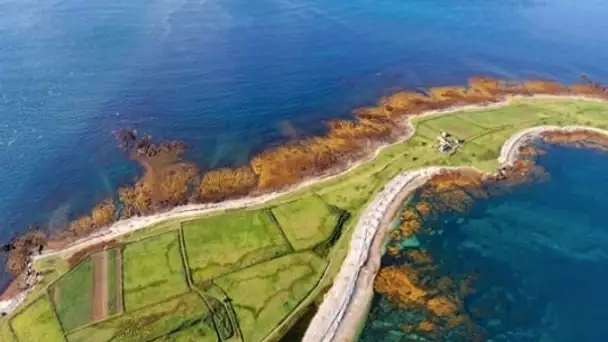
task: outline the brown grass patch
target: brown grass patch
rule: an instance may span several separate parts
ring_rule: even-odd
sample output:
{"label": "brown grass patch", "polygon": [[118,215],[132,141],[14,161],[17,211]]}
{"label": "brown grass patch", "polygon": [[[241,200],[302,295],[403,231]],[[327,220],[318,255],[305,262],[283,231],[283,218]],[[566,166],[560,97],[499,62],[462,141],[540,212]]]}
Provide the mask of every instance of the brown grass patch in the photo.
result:
{"label": "brown grass patch", "polygon": [[106,242],[102,242],[98,244],[92,245],[73,254],[69,257],[68,262],[70,268],[75,266],[88,257],[96,253],[109,249],[116,248],[117,250],[122,247],[122,243],[115,240],[111,240]]}

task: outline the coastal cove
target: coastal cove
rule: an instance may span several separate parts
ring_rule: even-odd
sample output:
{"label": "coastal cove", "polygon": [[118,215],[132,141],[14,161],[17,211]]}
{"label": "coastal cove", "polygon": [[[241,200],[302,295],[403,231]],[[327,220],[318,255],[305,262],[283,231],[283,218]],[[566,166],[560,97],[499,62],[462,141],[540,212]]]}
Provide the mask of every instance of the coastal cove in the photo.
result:
{"label": "coastal cove", "polygon": [[[291,234],[298,229],[293,230],[281,220],[281,213],[305,198],[307,207],[312,218],[321,215],[320,204],[324,203],[334,210],[340,209],[349,213],[350,218],[333,239],[314,239],[319,242],[327,241],[326,249],[321,250],[316,242],[300,244],[305,249],[312,245],[315,256],[309,253],[307,257],[297,256],[296,261],[309,263],[316,273],[289,312],[279,314],[271,319],[276,326],[264,336],[254,338],[254,340],[271,340],[279,336],[298,316],[319,293],[333,283],[338,272],[347,253],[358,254],[356,250],[349,246],[350,237],[357,232],[357,223],[363,215],[363,210],[390,179],[403,172],[430,166],[472,166],[480,170],[491,172],[496,170],[500,164],[497,160],[501,147],[510,137],[526,128],[542,125],[608,127],[607,106],[605,102],[573,97],[510,98],[505,104],[485,108],[467,109],[455,109],[449,112],[414,117],[411,122],[416,128],[407,139],[383,148],[373,159],[364,162],[344,173],[316,183],[311,182],[281,196],[273,194],[251,199],[197,207],[179,207],[163,214],[116,223],[105,237],[97,237],[89,243],[76,244],[64,251],[46,253],[36,259],[35,268],[49,273],[29,294],[26,302],[34,301],[36,308],[49,301],[46,289],[60,279],[67,266],[67,259],[76,252],[99,242],[113,240],[131,246],[164,232],[175,232],[187,247],[188,241],[187,226],[180,224],[186,217],[210,214],[215,211],[214,217],[224,218],[243,211],[269,210],[275,217],[296,253],[300,248]],[[191,283],[199,270],[186,264],[195,261],[187,248],[181,250],[185,253],[187,286],[207,300],[218,296],[214,289]],[[465,140],[464,145],[452,156],[437,151],[434,142],[441,131],[446,131]],[[235,316],[229,315],[232,322],[240,320],[240,328],[232,330],[234,334],[249,334],[250,327],[239,308],[239,293],[229,293],[237,312]],[[21,323],[26,322],[32,310],[28,305],[3,321],[2,327],[9,326],[18,331]],[[58,333],[67,335],[70,341],[82,329],[98,329],[100,324],[113,324],[111,319]],[[138,311],[130,311],[127,304],[126,311],[116,317],[133,315]],[[277,252],[277,256],[287,257],[291,252]],[[219,271],[218,283],[224,284],[221,276],[226,271]],[[149,225],[171,218],[172,220],[149,227]],[[510,152],[517,150],[518,144],[513,144]],[[347,263],[341,269],[354,266]],[[247,269],[233,271],[235,275]],[[332,236],[325,231],[324,236],[328,238]],[[331,304],[331,295],[325,301]],[[225,213],[217,213],[227,209],[232,209]],[[111,245],[102,248],[116,248]],[[53,325],[53,318],[47,323]]]}
{"label": "coastal cove", "polygon": [[[430,186],[426,185],[416,191],[400,215],[401,220],[394,229],[415,227],[405,219],[420,214],[423,218],[413,240],[391,233],[374,285],[375,293],[367,318],[363,323],[360,341],[399,341],[403,339],[442,341],[510,341],[514,342],[539,341],[603,341],[608,337],[602,323],[606,320],[604,288],[608,282],[604,271],[607,261],[608,232],[605,226],[606,217],[604,191],[608,185],[604,171],[608,161],[605,142],[591,147],[571,138],[569,142],[538,139],[533,142],[535,164],[546,172],[541,178],[501,190],[490,184],[474,189],[461,182],[459,188],[447,187],[428,196]],[[394,248],[400,245],[404,246],[401,251]]]}

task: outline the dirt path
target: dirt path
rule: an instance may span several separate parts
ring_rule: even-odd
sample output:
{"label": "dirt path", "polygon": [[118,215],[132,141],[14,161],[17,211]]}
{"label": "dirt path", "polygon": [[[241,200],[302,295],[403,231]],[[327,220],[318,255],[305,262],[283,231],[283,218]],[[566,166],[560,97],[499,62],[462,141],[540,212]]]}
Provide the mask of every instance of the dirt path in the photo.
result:
{"label": "dirt path", "polygon": [[53,286],[53,300],[55,304],[56,307],[59,307],[61,299],[61,293],[60,286],[56,286]]}
{"label": "dirt path", "polygon": [[93,280],[92,310],[91,314],[93,322],[94,321],[101,319],[108,315],[108,288],[107,284],[108,280],[108,255],[107,250],[93,255],[92,254],[93,268]]}
{"label": "dirt path", "polygon": [[122,279],[122,248],[116,248],[115,260],[115,278],[116,284],[115,288],[116,294],[116,313],[120,313],[123,312]]}

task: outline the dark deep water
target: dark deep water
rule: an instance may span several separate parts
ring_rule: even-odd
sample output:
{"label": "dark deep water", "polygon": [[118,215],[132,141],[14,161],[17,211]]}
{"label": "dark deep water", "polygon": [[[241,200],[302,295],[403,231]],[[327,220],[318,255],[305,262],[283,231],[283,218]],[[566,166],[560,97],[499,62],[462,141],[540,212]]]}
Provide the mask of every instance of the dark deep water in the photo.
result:
{"label": "dark deep water", "polygon": [[[549,171],[550,180],[516,188],[512,193],[477,202],[472,213],[458,215],[432,227],[437,231],[444,231],[441,237],[421,241],[421,248],[428,248],[436,258],[435,263],[442,264],[456,274],[466,269],[474,269],[478,275],[477,293],[468,297],[466,307],[470,310],[493,293],[502,298],[491,306],[504,306],[487,316],[477,317],[476,322],[487,329],[493,341],[527,342],[538,341],[599,342],[608,341],[608,331],[604,325],[608,320],[608,297],[605,292],[608,287],[608,213],[605,197],[608,189],[608,154],[604,152],[560,147],[548,147],[548,154],[539,158],[539,163]],[[398,310],[382,296],[377,296],[362,335],[361,341],[399,341],[403,336],[400,332],[402,324],[409,319],[407,310]],[[385,256],[384,266],[395,263]]]}
{"label": "dark deep water", "polygon": [[484,74],[508,78],[544,77],[573,82],[581,72],[601,81],[608,79],[606,34],[608,7],[604,0],[510,0],[500,1],[460,0],[354,1],[330,0],[162,0],[94,1],[72,0],[0,0],[0,189],[0,241],[4,241],[36,220],[46,227],[59,227],[138,175],[138,168],[116,150],[111,131],[129,126],[161,138],[184,140],[191,146],[188,157],[205,167],[244,163],[252,153],[296,135],[319,132],[321,119],[346,115],[351,108],[375,102],[378,97],[402,88],[463,83],[469,75]]}

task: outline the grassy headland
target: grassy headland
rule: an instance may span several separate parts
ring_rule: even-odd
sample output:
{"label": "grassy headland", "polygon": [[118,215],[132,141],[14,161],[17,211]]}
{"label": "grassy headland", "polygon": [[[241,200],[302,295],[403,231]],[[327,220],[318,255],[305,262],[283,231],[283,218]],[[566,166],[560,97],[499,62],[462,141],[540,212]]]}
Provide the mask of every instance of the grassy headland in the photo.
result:
{"label": "grassy headland", "polygon": [[[436,114],[410,118],[416,130],[412,137],[382,149],[373,159],[362,163],[348,172],[322,182],[299,188],[285,195],[242,211],[219,213],[195,220],[176,219],[121,237],[127,244],[122,254],[125,312],[83,326],[68,334],[55,315],[40,312],[52,307],[43,283],[31,292],[31,303],[0,322],[8,325],[16,339],[26,342],[29,331],[23,323],[44,317],[44,323],[61,332],[55,340],[78,340],[95,335],[95,341],[130,340],[128,326],[150,326],[150,334],[145,336],[167,341],[180,336],[208,341],[221,340],[272,341],[280,337],[314,299],[330,284],[347,252],[350,233],[361,211],[386,182],[400,172],[427,166],[469,166],[485,171],[496,171],[500,147],[512,135],[525,128],[541,125],[580,125],[608,128],[608,103],[564,97],[560,98],[517,98],[502,106],[457,110],[447,115]],[[358,111],[357,121],[333,123],[328,136],[265,152],[252,160],[250,171],[255,173],[255,185],[245,192],[246,186],[232,186],[242,181],[251,185],[251,179],[243,169],[212,171],[227,175],[217,177],[216,187],[226,187],[226,191],[214,191],[212,197],[223,194],[221,198],[284,188],[362,156],[371,149],[361,142],[386,129],[392,133],[377,141],[392,141],[409,129],[402,121],[423,110],[445,108],[460,104],[482,104],[503,99],[509,94],[590,92],[597,95],[604,93],[589,84],[570,89],[545,83],[540,91],[538,82],[510,85],[479,80],[470,87],[430,90],[428,96],[403,93],[382,100],[378,107]],[[442,130],[466,141],[453,156],[437,151],[436,140]],[[342,234],[331,244],[328,254],[318,255],[314,247],[323,242],[337,230]],[[38,261],[49,269],[66,263],[54,256]],[[333,210],[347,211],[351,218],[341,228]],[[347,139],[358,143],[357,152],[340,150]],[[344,135],[345,124],[350,132],[367,132],[365,139]],[[158,287],[163,288],[168,280],[179,285],[179,292],[172,288],[158,292]],[[206,309],[200,309],[190,300],[184,300],[186,296],[199,299]],[[176,324],[155,323],[161,316]],[[145,208],[133,202],[134,211]],[[328,160],[331,151],[338,152]],[[66,272],[64,266],[57,273]],[[99,331],[91,335],[86,331]]]}

